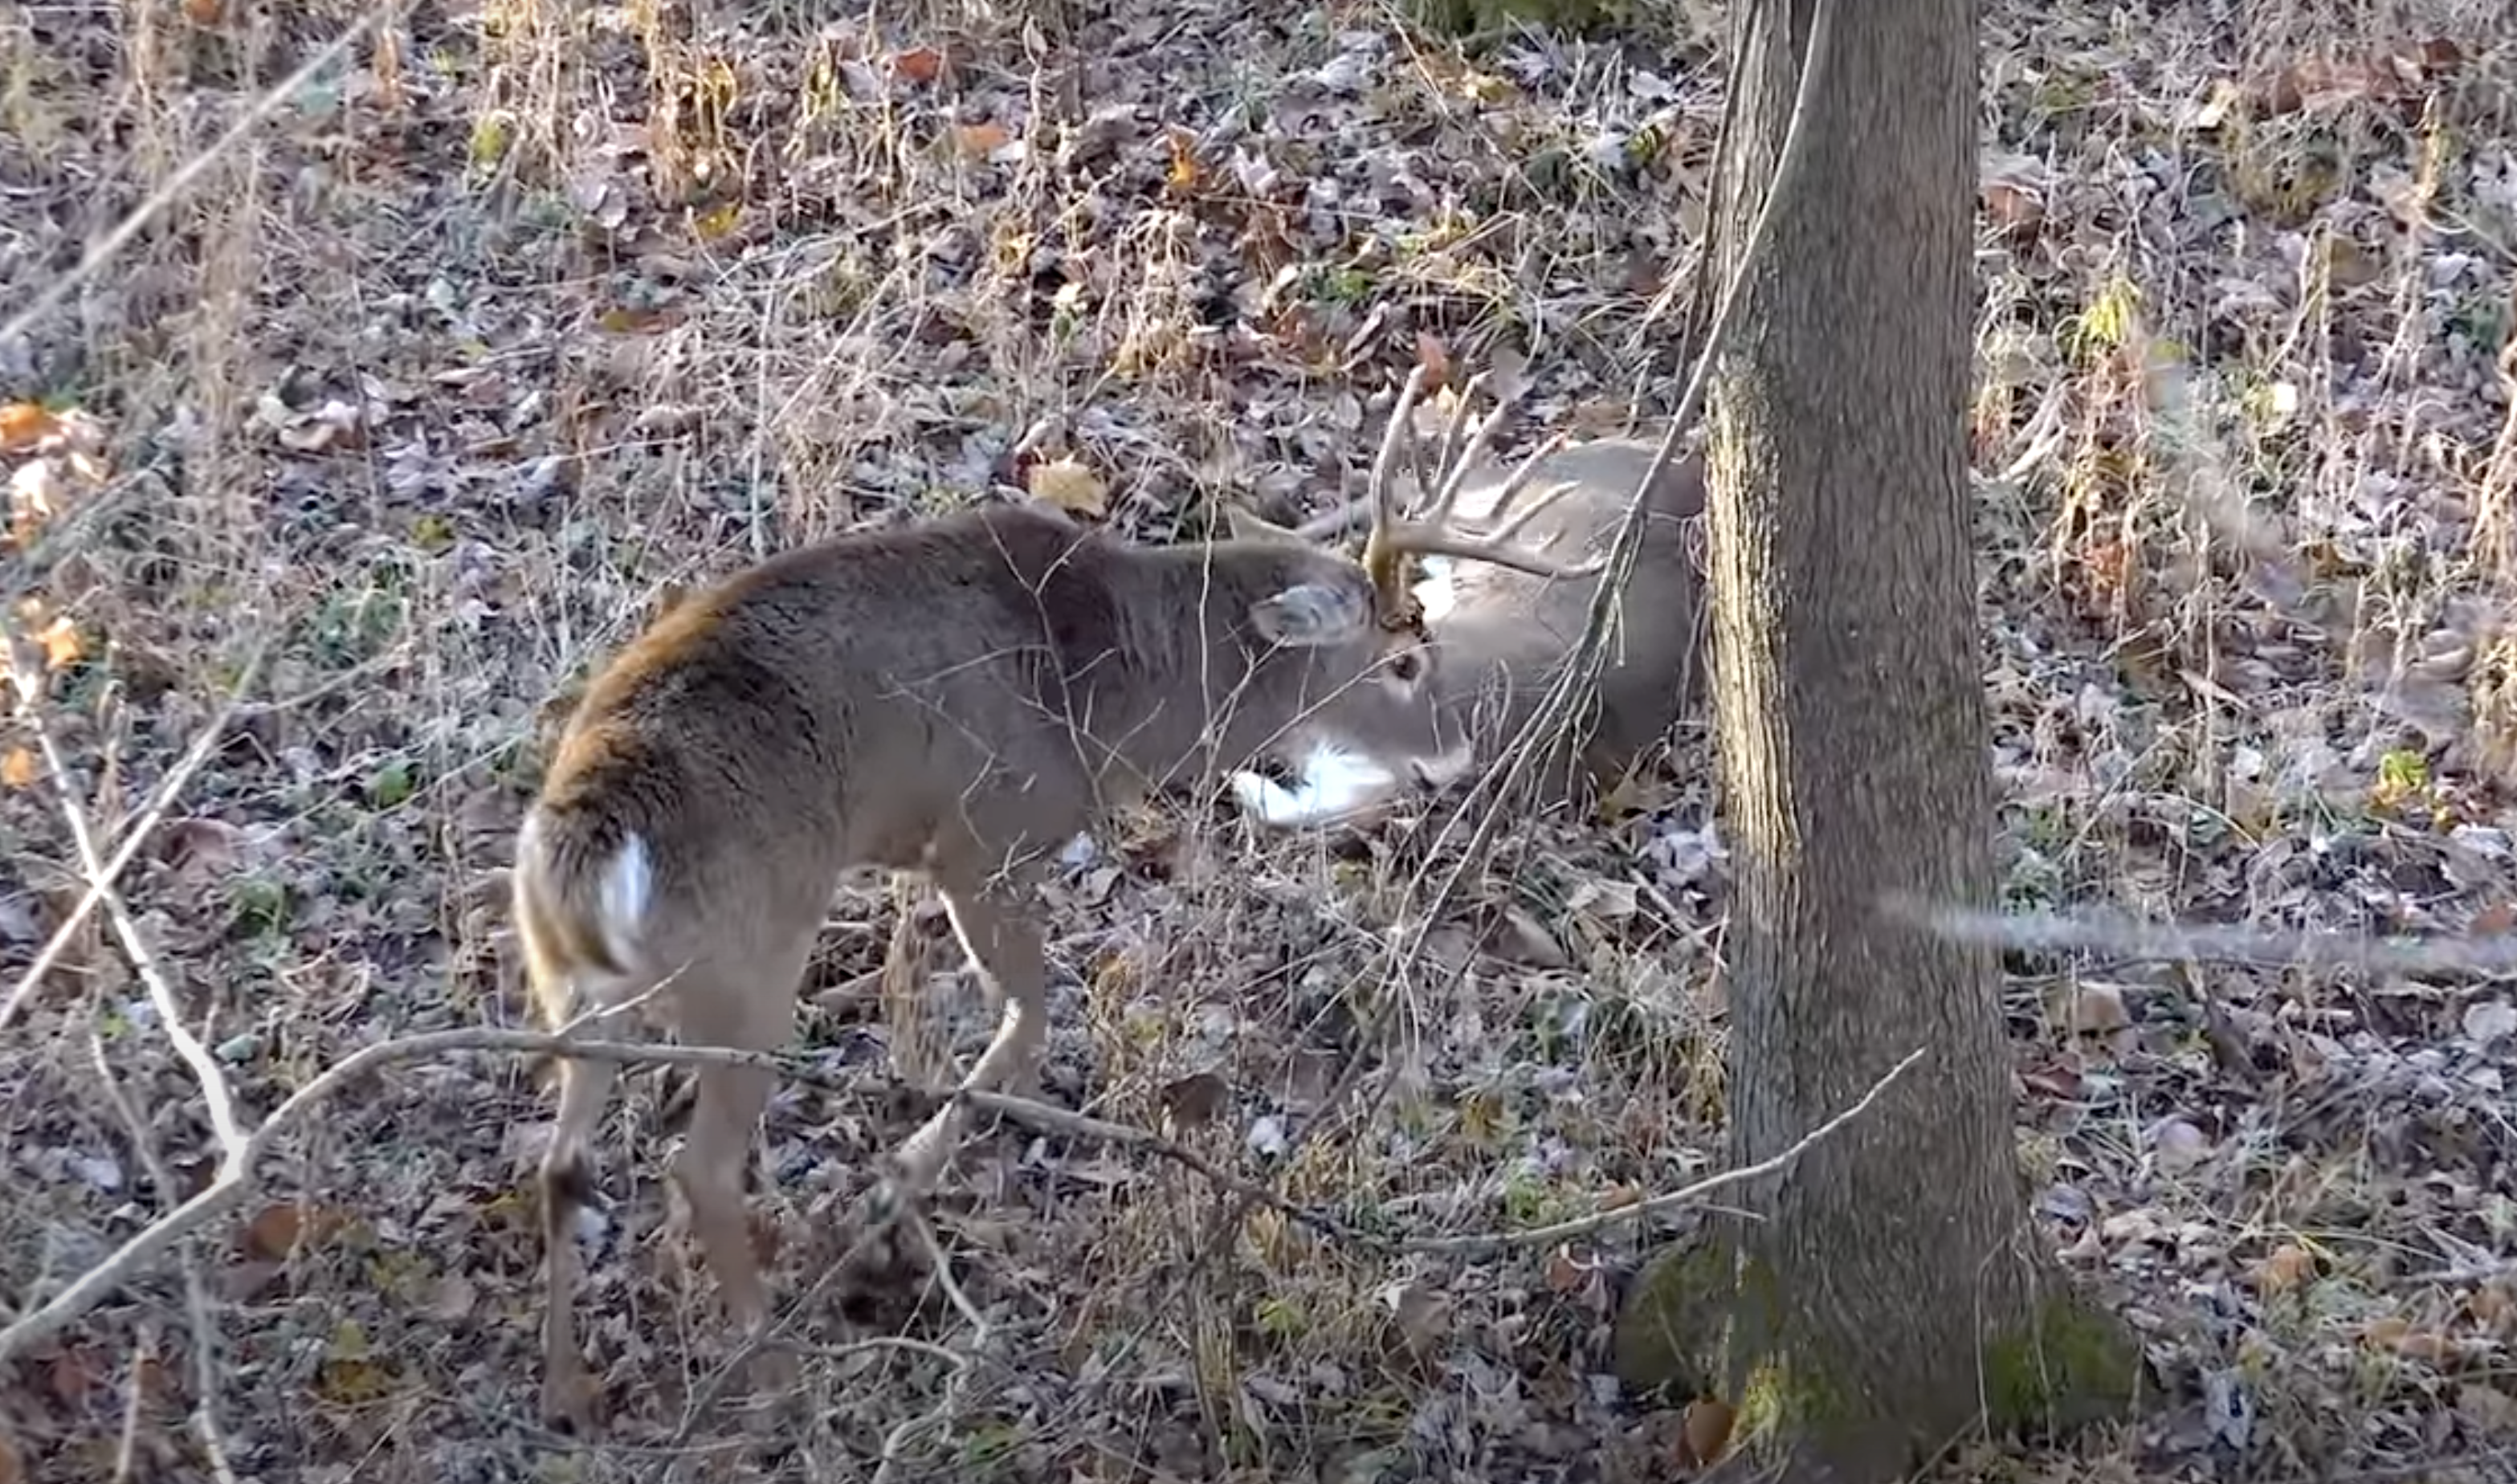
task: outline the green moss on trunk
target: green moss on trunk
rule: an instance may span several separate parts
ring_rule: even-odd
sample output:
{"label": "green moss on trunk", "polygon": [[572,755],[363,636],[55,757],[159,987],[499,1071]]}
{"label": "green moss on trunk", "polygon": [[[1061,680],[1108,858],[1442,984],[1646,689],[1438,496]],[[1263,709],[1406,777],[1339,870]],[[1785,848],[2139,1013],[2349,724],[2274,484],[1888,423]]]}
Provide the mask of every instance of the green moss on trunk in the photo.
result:
{"label": "green moss on trunk", "polygon": [[1984,1362],[1987,1425],[1997,1434],[2047,1427],[2069,1429],[2130,1413],[2140,1394],[2141,1355],[2128,1330],[2118,1319],[2098,1311],[2073,1293],[2058,1293],[2045,1298],[2028,1330],[1988,1344]]}

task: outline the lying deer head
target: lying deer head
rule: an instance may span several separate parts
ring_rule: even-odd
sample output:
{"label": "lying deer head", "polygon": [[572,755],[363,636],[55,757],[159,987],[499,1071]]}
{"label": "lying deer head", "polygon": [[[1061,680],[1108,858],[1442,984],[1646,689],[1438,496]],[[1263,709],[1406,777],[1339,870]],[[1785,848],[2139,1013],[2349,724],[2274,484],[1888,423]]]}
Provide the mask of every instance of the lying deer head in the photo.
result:
{"label": "lying deer head", "polygon": [[[1322,741],[1366,745],[1381,718],[1418,714],[1436,660],[1400,572],[1409,554],[1471,549],[1436,523],[1401,520],[1385,499],[1363,562],[1303,542],[1264,538],[1161,548],[1127,545],[1039,507],[1001,504],[802,547],[675,600],[589,684],[570,720],[519,836],[512,904],[538,1011],[553,1027],[655,996],[688,1040],[766,1051],[787,1038],[802,968],[839,874],[856,866],[927,870],[1000,1008],[1000,1027],[962,1085],[979,1089],[1027,1081],[1043,1042],[1046,975],[1029,889],[1043,860],[1112,805],[1165,785],[1207,784],[1267,750],[1298,753]],[[767,1307],[742,1211],[750,1136],[772,1085],[765,1068],[712,1065],[700,1070],[686,1143],[672,1170],[708,1264],[739,1321],[757,1324]],[[544,1412],[557,1423],[581,1420],[580,1359],[573,1333],[574,1215],[589,1185],[588,1144],[618,1074],[614,1064],[561,1058],[556,1124],[541,1166],[546,1276]],[[960,1132],[957,1099],[896,1151],[898,1176],[914,1191],[938,1177]],[[1541,558],[1476,547],[1487,560],[1557,571]]]}
{"label": "lying deer head", "polygon": [[[1485,456],[1507,409],[1499,405],[1462,445],[1467,410],[1485,378],[1479,377],[1455,406],[1429,462],[1402,406],[1384,444],[1383,467],[1400,462],[1394,442],[1404,438],[1423,515],[1380,516],[1375,530],[1421,523],[1481,530],[1485,540],[1555,559],[1555,572],[1490,559],[1474,544],[1429,546],[1423,576],[1404,571],[1382,580],[1407,581],[1429,637],[1426,684],[1405,700],[1415,713],[1348,714],[1344,734],[1353,744],[1320,745],[1304,758],[1306,779],[1292,790],[1246,773],[1233,781],[1243,807],[1269,825],[1295,825],[1373,813],[1415,784],[1440,784],[1497,756],[1538,709],[1579,644],[1616,530],[1656,458],[1656,444],[1640,440],[1550,441],[1514,466]],[[1699,700],[1705,671],[1699,536],[1706,492],[1701,458],[1672,460],[1647,488],[1641,548],[1616,611],[1618,624],[1597,679],[1596,704],[1541,753],[1534,776],[1543,801],[1563,795],[1578,776],[1600,787],[1636,765]],[[1334,538],[1354,518],[1390,499],[1393,481],[1384,478],[1373,494],[1282,535],[1308,540]]]}

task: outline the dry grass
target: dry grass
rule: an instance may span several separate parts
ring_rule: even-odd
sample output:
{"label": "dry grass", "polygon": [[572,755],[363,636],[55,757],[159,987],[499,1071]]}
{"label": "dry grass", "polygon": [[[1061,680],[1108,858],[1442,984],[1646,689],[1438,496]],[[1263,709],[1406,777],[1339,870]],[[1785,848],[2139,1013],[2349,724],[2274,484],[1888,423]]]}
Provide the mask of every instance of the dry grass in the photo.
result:
{"label": "dry grass", "polygon": [[[1647,417],[1676,396],[1667,289],[1690,268],[1720,101],[1711,37],[1515,42],[1465,59],[1365,6],[1024,12],[934,3],[827,23],[808,8],[490,2],[394,19],[0,359],[0,390],[94,417],[101,462],[13,447],[51,512],[0,569],[16,621],[77,639],[45,710],[109,840],[266,641],[261,697],[157,831],[124,888],[250,1113],[387,1036],[522,1019],[497,889],[544,700],[632,631],[660,590],[822,532],[1020,488],[1035,464],[1072,454],[1107,485],[1107,520],[1152,540],[1203,533],[1223,491],[1316,510],[1358,482],[1389,388],[1426,335],[1465,362],[1525,364],[1524,433]],[[2517,591],[2507,343],[2517,213],[2512,54],[2485,5],[2248,8],[2244,22],[2000,6],[1986,20],[1986,195],[1980,530],[2012,902],[2351,930],[2501,930],[2515,900],[2503,769],[2517,737],[2498,604]],[[1261,840],[1212,809],[1122,825],[1056,883],[1054,1091],[1094,1117],[1154,1128],[1368,1232],[1414,1236],[1534,1225],[1687,1181],[1719,1151],[1718,879],[1699,752],[1618,821],[1524,828],[1393,974],[1428,832]],[[1983,1451],[1951,1465],[1985,1477],[2301,1476],[2517,1442],[2508,1012],[2491,988],[2036,954],[2012,960],[2024,1137],[2053,1240],[2143,1332],[2164,1398],[2150,1420],[2050,1455]],[[1005,1130],[970,1148],[937,1224],[971,1317],[929,1290],[816,1306],[789,1476],[978,1479],[1666,1477],[1671,1419],[1600,1382],[1611,1296],[1652,1229],[1504,1257],[1390,1256],[1260,1212],[1208,1244],[1226,1194],[1142,1152]],[[547,1112],[518,1059],[486,1055],[400,1069],[308,1125],[272,1175],[284,1200],[203,1241],[231,1457],[262,1478],[647,1478],[724,1335],[665,1213],[654,1076],[611,1127],[587,1309],[611,1417],[584,1446],[533,1425],[534,1243],[521,1181]],[[354,15],[145,4],[0,9],[0,273],[21,300]],[[203,1106],[107,935],[90,937],[0,1039],[0,1293],[22,1307],[208,1177]],[[166,1271],[0,1375],[0,1425],[30,1478],[203,1477],[182,1290]],[[769,1114],[763,1198],[791,1294],[845,1244],[833,1221],[910,1121],[869,1003],[804,1013],[813,1068]],[[0,788],[0,967],[28,962],[78,891],[76,859],[47,789]],[[2291,558],[2282,588],[2189,497],[2131,360],[2148,334],[2184,345],[2225,502]],[[841,900],[816,982],[854,983],[881,963],[899,902],[871,890]],[[157,1189],[97,1073],[93,1033],[179,1189]],[[933,996],[967,1055],[976,996]],[[1335,1109],[1326,1094],[1358,1051],[1371,1075]]]}

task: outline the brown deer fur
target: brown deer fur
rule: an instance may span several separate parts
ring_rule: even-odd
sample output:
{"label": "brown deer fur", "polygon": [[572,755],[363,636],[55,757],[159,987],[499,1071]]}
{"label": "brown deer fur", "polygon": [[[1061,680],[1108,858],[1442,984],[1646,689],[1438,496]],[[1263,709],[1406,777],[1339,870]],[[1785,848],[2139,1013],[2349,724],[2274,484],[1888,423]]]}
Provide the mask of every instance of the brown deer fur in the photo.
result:
{"label": "brown deer fur", "polygon": [[[1672,459],[1649,489],[1642,540],[1598,674],[1596,710],[1576,710],[1579,749],[1558,744],[1540,753],[1531,777],[1543,799],[1563,797],[1578,776],[1593,787],[1607,787],[1639,763],[1700,700],[1705,682],[1704,592],[1687,529],[1705,510],[1704,463],[1695,456]],[[1465,732],[1481,758],[1495,758],[1538,708],[1579,643],[1600,577],[1549,578],[1488,564],[1461,564],[1449,573],[1453,604],[1427,623],[1438,658],[1424,700],[1438,714],[1444,751]],[[1570,445],[1541,456],[1534,480],[1572,487],[1522,528],[1524,543],[1536,551],[1603,556],[1653,459],[1655,445],[1630,439]],[[1499,468],[1472,473],[1459,508],[1472,517],[1484,516],[1507,472]]]}
{"label": "brown deer fur", "polygon": [[[933,876],[960,938],[1001,1005],[1001,1027],[963,1085],[981,1087],[1026,1081],[1043,1043],[1045,997],[1042,945],[1025,899],[1038,861],[1114,804],[1168,783],[1200,784],[1266,749],[1325,734],[1400,750],[1372,725],[1414,725],[1429,668],[1416,617],[1367,567],[1319,547],[1269,539],[1162,548],[1128,546],[1035,506],[992,505],[909,527],[828,539],[678,598],[590,684],[567,726],[519,838],[512,903],[540,1017],[554,1027],[656,994],[688,1041],[767,1051],[788,1038],[801,970],[839,874],[853,867],[920,868]],[[684,1148],[673,1169],[705,1258],[738,1321],[756,1325],[768,1309],[743,1211],[751,1134],[772,1086],[768,1070],[714,1065],[702,1069]],[[583,1401],[573,1321],[574,1213],[587,1194],[588,1144],[619,1073],[612,1063],[561,1058],[556,1126],[541,1166],[546,1280],[544,1412],[556,1422],[578,1420]],[[903,1178],[921,1185],[938,1175],[960,1131],[956,1100],[901,1148]]]}

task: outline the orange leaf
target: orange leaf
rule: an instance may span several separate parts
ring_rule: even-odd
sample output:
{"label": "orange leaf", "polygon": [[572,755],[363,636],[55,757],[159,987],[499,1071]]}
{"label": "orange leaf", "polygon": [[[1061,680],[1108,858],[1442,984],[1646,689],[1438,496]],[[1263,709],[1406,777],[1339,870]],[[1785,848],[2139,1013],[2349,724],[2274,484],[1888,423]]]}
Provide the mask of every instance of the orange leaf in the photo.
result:
{"label": "orange leaf", "polygon": [[0,756],[0,784],[12,789],[21,789],[31,786],[37,779],[39,770],[32,752],[23,746],[11,748],[4,756]]}
{"label": "orange leaf", "polygon": [[39,403],[27,402],[0,404],[0,450],[18,451],[30,447],[53,431],[57,423],[53,414]]}
{"label": "orange leaf", "polygon": [[890,66],[892,73],[914,83],[925,83],[934,80],[941,70],[942,55],[933,48],[918,47],[898,53],[891,58]]}
{"label": "orange leaf", "polygon": [[2273,1251],[2259,1267],[2257,1274],[2258,1287],[2267,1293],[2282,1292],[2292,1289],[2313,1276],[2317,1264],[2314,1255],[2299,1245],[2287,1244]]}
{"label": "orange leaf", "polygon": [[1726,1450],[1735,1420],[1735,1410],[1718,1399],[1700,1398],[1689,1403],[1685,1412],[1682,1423],[1682,1443],[1688,1456],[1681,1463],[1692,1466],[1706,1466],[1718,1462]]}
{"label": "orange leaf", "polygon": [[1167,185],[1173,190],[1183,191],[1191,191],[1200,183],[1202,172],[1195,154],[1196,137],[1192,131],[1176,126],[1167,126],[1166,135],[1170,152],[1170,163],[1167,173]]}
{"label": "orange leaf", "polygon": [[266,1208],[248,1222],[244,1233],[246,1250],[255,1256],[267,1259],[282,1259],[295,1248],[303,1230],[300,1209],[294,1204],[277,1204]]}
{"label": "orange leaf", "polygon": [[84,645],[70,619],[64,615],[57,617],[36,637],[45,650],[48,669],[57,671],[78,662],[85,657]]}
{"label": "orange leaf", "polygon": [[1012,141],[1010,132],[1002,125],[994,122],[959,126],[956,131],[959,144],[963,153],[975,158],[986,158]]}
{"label": "orange leaf", "polygon": [[1440,339],[1429,331],[1420,330],[1416,337],[1416,353],[1418,363],[1426,368],[1429,385],[1437,386],[1447,385],[1450,378],[1450,358]]}

